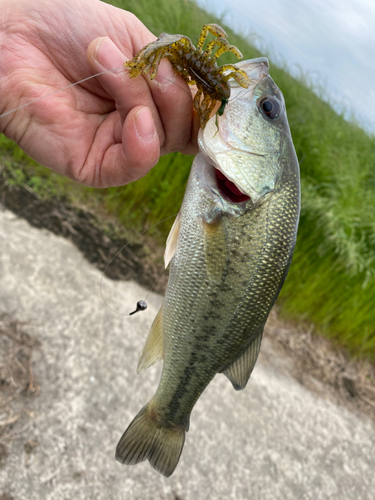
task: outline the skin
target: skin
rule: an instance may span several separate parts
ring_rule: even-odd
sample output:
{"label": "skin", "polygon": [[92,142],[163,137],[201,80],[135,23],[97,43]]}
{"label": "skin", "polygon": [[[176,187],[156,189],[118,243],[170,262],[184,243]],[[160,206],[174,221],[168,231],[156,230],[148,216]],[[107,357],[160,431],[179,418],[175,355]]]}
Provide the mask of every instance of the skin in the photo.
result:
{"label": "skin", "polygon": [[[261,58],[239,64],[249,75],[250,83],[248,92],[236,87],[220,122],[219,134],[212,119],[200,135],[201,152],[194,160],[180,213],[169,240],[171,248],[167,253],[170,263],[169,279],[163,304],[151,328],[139,365],[141,370],[163,358],[163,370],[156,394],[134,419],[119,441],[115,458],[123,464],[132,465],[147,460],[160,473],[169,478],[177,465],[184,442],[184,434],[188,430],[190,414],[199,397],[217,373],[225,373],[236,390],[244,389],[258,356],[264,325],[286,277],[295,245],[300,207],[299,166],[292,141],[282,95],[268,73],[267,59]],[[217,186],[214,166],[222,169],[236,181],[251,198],[244,202],[237,203],[224,197]],[[262,98],[273,99],[280,112],[271,120],[262,110]]]}
{"label": "skin", "polygon": [[196,139],[200,124],[192,109],[191,93],[183,78],[175,74],[169,62],[165,60],[161,62],[157,77],[151,82],[148,76],[131,80],[122,68],[125,61],[130,59],[145,45],[157,38],[132,14],[96,0],[0,0],[0,86],[1,90],[0,114],[99,72],[115,68],[119,69],[87,81],[0,118],[0,132],[17,142],[20,147],[38,162],[77,181],[93,187],[105,187],[121,185],[141,178],[156,164],[160,156],[175,151],[194,155],[198,151]]}

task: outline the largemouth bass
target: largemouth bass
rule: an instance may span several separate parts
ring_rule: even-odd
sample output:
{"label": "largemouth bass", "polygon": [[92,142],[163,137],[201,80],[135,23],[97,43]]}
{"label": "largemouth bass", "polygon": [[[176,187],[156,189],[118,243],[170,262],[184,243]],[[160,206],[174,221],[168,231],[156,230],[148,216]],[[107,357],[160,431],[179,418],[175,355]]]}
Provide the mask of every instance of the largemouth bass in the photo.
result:
{"label": "largemouth bass", "polygon": [[135,464],[148,459],[154,468],[167,477],[172,474],[179,460],[193,407],[206,387],[217,373],[224,373],[238,391],[245,387],[258,357],[264,325],[286,277],[295,245],[300,206],[299,166],[292,141],[282,94],[269,75],[267,58],[260,58],[239,63],[238,67],[248,74],[250,85],[246,91],[233,81],[231,85],[231,97],[222,116],[211,118],[199,136],[200,153],[195,158],[181,209],[168,238],[165,256],[166,264],[170,263],[170,276],[163,304],[153,323],[139,362],[140,371],[163,359],[164,363],[160,382],[156,394],[134,419],[119,441],[115,458],[125,464]]}

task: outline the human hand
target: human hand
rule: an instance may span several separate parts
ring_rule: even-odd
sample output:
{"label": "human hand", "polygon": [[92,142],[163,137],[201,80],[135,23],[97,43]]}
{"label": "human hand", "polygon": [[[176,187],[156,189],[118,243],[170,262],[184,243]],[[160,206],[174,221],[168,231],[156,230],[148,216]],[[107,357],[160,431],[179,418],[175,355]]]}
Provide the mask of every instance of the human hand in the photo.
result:
{"label": "human hand", "polygon": [[193,113],[190,90],[184,80],[173,72],[172,66],[165,59],[161,62],[157,77],[151,82],[148,77],[129,78],[122,64],[130,59],[145,45],[156,39],[139,20],[132,14],[96,0],[14,0],[0,0],[2,19],[0,26],[0,82],[2,93],[0,100],[0,114],[8,111],[106,69],[117,69],[38,101],[0,119],[0,131],[18,143],[20,147],[38,162],[75,180],[94,187],[105,187],[125,184],[143,176],[157,163],[159,156],[174,151],[190,154],[198,152],[196,140],[199,124]]}

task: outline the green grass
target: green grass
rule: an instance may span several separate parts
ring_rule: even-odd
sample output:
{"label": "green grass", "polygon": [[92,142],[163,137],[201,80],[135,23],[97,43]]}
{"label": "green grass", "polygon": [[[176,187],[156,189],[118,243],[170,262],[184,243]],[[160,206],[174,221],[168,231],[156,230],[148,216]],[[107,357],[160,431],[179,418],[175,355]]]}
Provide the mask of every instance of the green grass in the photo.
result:
{"label": "green grass", "polygon": [[[369,135],[354,123],[349,123],[329,105],[322,88],[318,97],[312,90],[307,77],[293,78],[285,68],[276,67],[271,63],[271,75],[284,93],[293,139],[301,167],[302,187],[302,213],[297,245],[289,276],[284,286],[280,299],[283,314],[298,321],[304,320],[313,322],[319,331],[346,347],[354,354],[375,360],[375,315],[373,311],[373,298],[375,294],[374,266],[375,246],[375,138]],[[169,155],[161,159],[157,167],[141,180],[123,187],[100,190],[85,188],[44,169],[28,159],[10,140],[0,137],[0,149],[10,154],[19,162],[27,162],[29,173],[25,175],[24,167],[9,169],[10,182],[28,184],[42,197],[66,197],[78,203],[95,204],[128,226],[142,229],[178,211],[185,187],[192,158],[177,154]],[[161,0],[154,4],[151,0],[133,2],[127,0],[109,2],[133,12],[156,34],[163,32],[187,34],[196,43],[202,24],[209,22],[223,24],[221,20],[197,7],[194,3],[186,0]],[[225,25],[230,42],[238,46],[246,58],[259,57],[258,51]],[[161,230],[166,233],[172,222],[168,221]]]}

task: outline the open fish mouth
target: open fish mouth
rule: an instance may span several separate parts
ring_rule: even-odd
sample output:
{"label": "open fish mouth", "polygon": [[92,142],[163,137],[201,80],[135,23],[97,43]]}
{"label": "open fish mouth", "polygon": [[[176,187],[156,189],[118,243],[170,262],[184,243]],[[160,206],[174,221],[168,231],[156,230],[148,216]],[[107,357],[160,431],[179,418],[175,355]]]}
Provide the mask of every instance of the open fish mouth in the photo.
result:
{"label": "open fish mouth", "polygon": [[218,188],[221,195],[229,201],[233,203],[239,203],[250,200],[249,196],[241,192],[234,182],[230,181],[219,169],[214,168],[216,183]]}
{"label": "open fish mouth", "polygon": [[245,208],[249,201],[252,207],[254,201],[251,193],[247,194],[242,191],[238,184],[233,181],[225,175],[219,167],[208,157],[200,152],[198,161],[199,167],[196,171],[196,175],[197,181],[201,188],[208,193],[210,197],[214,196],[215,202],[220,206],[224,203],[226,206],[226,210],[230,210],[230,213],[239,215]]}

